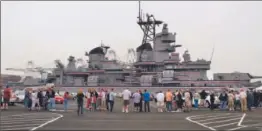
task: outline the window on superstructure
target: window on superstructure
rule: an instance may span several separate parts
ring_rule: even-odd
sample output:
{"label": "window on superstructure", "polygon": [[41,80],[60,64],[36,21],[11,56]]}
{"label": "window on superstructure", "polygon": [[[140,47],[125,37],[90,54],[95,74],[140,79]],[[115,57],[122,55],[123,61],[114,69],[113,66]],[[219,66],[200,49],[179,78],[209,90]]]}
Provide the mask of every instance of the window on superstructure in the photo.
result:
{"label": "window on superstructure", "polygon": [[225,78],[222,76],[218,76],[219,81],[220,80],[223,80]]}

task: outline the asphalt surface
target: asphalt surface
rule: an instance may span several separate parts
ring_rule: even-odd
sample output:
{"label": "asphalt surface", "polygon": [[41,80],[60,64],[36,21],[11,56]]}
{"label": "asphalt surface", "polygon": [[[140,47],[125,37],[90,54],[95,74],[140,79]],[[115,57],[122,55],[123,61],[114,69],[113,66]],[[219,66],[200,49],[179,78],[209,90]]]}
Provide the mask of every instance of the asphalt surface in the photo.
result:
{"label": "asphalt surface", "polygon": [[151,113],[140,113],[136,112],[122,113],[121,110],[121,102],[116,102],[115,105],[114,112],[111,113],[107,112],[93,112],[85,111],[83,116],[78,116],[76,112],[76,102],[69,102],[69,107],[68,112],[62,112],[63,105],[56,104],[57,109],[55,112],[35,111],[28,111],[21,106],[9,107],[9,110],[5,111],[1,111],[1,130],[15,130],[19,129],[30,130],[257,130],[261,130],[262,126],[262,108],[249,112],[245,114],[239,112],[219,111],[210,111],[205,109],[199,110],[195,110],[189,113],[157,113],[155,107],[154,103],[152,104]]}

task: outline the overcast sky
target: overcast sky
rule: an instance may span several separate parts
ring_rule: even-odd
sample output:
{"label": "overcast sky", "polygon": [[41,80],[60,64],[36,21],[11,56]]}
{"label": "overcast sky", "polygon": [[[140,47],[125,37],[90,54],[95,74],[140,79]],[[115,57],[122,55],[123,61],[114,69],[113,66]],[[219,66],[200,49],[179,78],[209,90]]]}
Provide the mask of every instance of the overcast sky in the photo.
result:
{"label": "overcast sky", "polygon": [[[54,59],[60,59],[66,64],[69,54],[79,58],[84,58],[84,52],[100,45],[101,39],[105,45],[110,45],[117,53],[117,55],[125,62],[128,48],[136,48],[141,43],[142,37],[142,31],[136,23],[138,12],[138,2],[132,1],[103,2],[87,1],[70,2],[65,1],[57,2],[45,1],[33,2],[17,1],[9,2],[3,1],[1,5],[1,73],[8,73],[4,69],[9,67],[20,68],[25,68],[27,60],[33,60],[36,65],[46,67],[54,67]],[[177,43],[183,46],[177,50],[182,54],[187,48],[191,54],[192,59],[203,58],[209,60],[211,56],[213,46],[216,45],[211,67],[212,72],[232,72],[234,71],[247,72],[257,75],[262,75],[262,40],[261,36],[262,32],[262,2],[256,1],[250,2],[236,1],[238,2],[217,1],[203,2],[199,1],[195,2],[183,1],[156,1],[152,2],[142,2],[142,6],[143,12],[153,13],[156,18],[168,23],[169,31],[177,32]]]}

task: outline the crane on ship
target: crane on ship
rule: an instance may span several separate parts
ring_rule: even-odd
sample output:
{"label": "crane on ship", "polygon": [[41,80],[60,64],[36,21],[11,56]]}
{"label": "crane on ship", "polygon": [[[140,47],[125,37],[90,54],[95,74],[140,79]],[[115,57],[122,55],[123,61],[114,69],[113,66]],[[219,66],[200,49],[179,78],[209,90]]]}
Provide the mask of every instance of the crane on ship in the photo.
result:
{"label": "crane on ship", "polygon": [[44,80],[44,76],[54,69],[55,68],[44,68],[39,66],[35,66],[34,62],[32,61],[28,61],[27,63],[27,67],[25,68],[6,68],[6,70],[11,71],[15,71],[22,72],[24,73],[24,77],[31,76],[33,76],[29,74],[31,73],[39,73],[41,77],[41,80]]}

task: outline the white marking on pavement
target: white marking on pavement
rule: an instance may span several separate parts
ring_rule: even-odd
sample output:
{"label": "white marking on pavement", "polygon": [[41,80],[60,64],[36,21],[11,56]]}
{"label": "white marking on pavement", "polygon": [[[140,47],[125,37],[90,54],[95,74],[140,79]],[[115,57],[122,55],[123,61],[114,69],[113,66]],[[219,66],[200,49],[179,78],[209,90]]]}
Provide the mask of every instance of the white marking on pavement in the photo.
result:
{"label": "white marking on pavement", "polygon": [[225,118],[230,118],[241,117],[239,116],[229,116],[225,117],[216,117],[211,119],[207,119],[198,121],[199,122],[203,122],[213,120]]}
{"label": "white marking on pavement", "polygon": [[9,115],[5,116],[1,116],[1,118],[6,118],[15,117],[24,116],[31,115],[29,116],[36,114],[40,114],[38,113],[23,113],[21,114]]}
{"label": "white marking on pavement", "polygon": [[[202,118],[213,118],[213,117],[218,117],[218,116],[221,116],[221,114],[217,115],[206,114],[206,115],[203,115],[201,116],[201,115],[194,116],[191,118],[191,116],[190,116],[190,119],[194,119],[195,120],[195,119],[202,119]],[[223,114],[223,116],[227,116],[230,115],[230,113]],[[208,116],[208,115],[211,115],[211,116]],[[200,117],[199,117],[200,116]]]}
{"label": "white marking on pavement", "polygon": [[[241,114],[241,115],[237,113],[237,114],[232,113],[222,114],[222,113],[218,115],[214,114],[199,115],[195,116],[190,116],[185,119],[191,122],[199,125],[206,128],[214,131],[220,129],[216,129],[219,128],[226,127],[226,128],[232,125],[236,126],[234,127],[236,128],[228,129],[232,131],[235,130],[240,129],[248,126],[244,125],[246,126],[241,125],[242,122],[245,116],[246,115]],[[241,126],[238,126],[238,124],[239,122]],[[219,120],[219,119],[224,119],[226,120]],[[202,123],[202,122],[206,122],[207,123]],[[222,129],[225,130],[229,130],[227,129]],[[212,126],[209,125],[213,124],[212,125]],[[210,115],[212,116],[209,116]]]}
{"label": "white marking on pavement", "polygon": [[56,118],[48,121],[30,130],[33,131],[45,126],[46,125],[55,121],[63,117],[63,115],[61,114],[53,113],[51,114],[56,114],[60,116]]}
{"label": "white marking on pavement", "polygon": [[227,126],[237,124],[239,122],[232,122],[234,123],[222,124],[224,125],[213,126],[213,128],[217,128]]}
{"label": "white marking on pavement", "polygon": [[[25,118],[23,117],[14,117],[12,118],[12,117],[8,119],[10,120],[24,120]],[[40,116],[31,116],[29,117],[25,117],[29,119],[32,119],[37,118],[37,120]],[[50,117],[46,117],[46,116],[43,117],[41,116],[41,119],[50,119]],[[53,118],[53,117],[52,116],[52,118]]]}
{"label": "white marking on pavement", "polygon": [[5,131],[10,130],[28,130],[33,127],[19,127],[21,128],[16,128],[4,129],[0,129]]}
{"label": "white marking on pavement", "polygon": [[[7,124],[5,125],[12,124],[17,124],[21,123],[32,122],[32,119],[28,120],[21,120],[23,121],[20,120],[13,123],[11,122],[14,120],[6,120],[0,123],[3,124]],[[34,122],[39,121],[45,121],[48,119],[33,119]]]}
{"label": "white marking on pavement", "polygon": [[202,124],[209,124],[214,123],[218,123],[230,121],[239,119],[241,118],[233,118],[235,119],[230,119],[219,121],[210,122],[204,123]]}
{"label": "white marking on pavement", "polygon": [[140,122],[138,123],[145,122],[172,122],[173,124],[173,121],[167,120],[162,120],[164,119],[160,120],[144,120],[138,119],[140,120],[136,119],[130,120],[126,119],[120,120],[122,119],[116,120],[117,119],[112,120],[104,119],[99,119],[101,120],[96,119],[95,121],[90,119],[88,119],[84,121],[91,122]]}
{"label": "white marking on pavement", "polygon": [[199,125],[208,129],[213,130],[211,131],[215,131],[217,130],[213,128],[205,125],[196,121],[191,120],[190,117],[187,117],[186,119],[191,122]]}
{"label": "white marking on pavement", "polygon": [[7,125],[1,125],[1,128],[5,128],[16,127],[24,126],[27,127],[31,127],[31,129],[33,125],[33,127],[38,125],[40,124],[28,124],[24,125],[26,124],[21,125],[17,125],[13,124],[15,125],[11,125],[5,126]]}
{"label": "white marking on pavement", "polygon": [[[59,114],[47,112],[35,112],[33,113],[27,113],[17,114],[5,116],[0,116],[2,117],[0,118],[5,120],[1,122],[1,129],[4,130],[16,130],[21,129],[25,130],[36,129],[39,127],[41,127],[50,123],[59,118],[61,118],[61,115]],[[45,124],[42,124],[43,123]]]}
{"label": "white marking on pavement", "polygon": [[247,127],[248,126],[239,126],[241,127],[237,127],[235,128],[229,129],[229,131],[233,131],[236,130]]}
{"label": "white marking on pavement", "polygon": [[246,113],[244,113],[240,120],[238,124],[238,126],[242,126],[241,125],[246,115]]}

